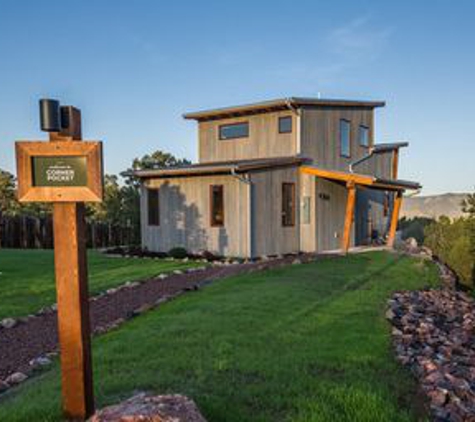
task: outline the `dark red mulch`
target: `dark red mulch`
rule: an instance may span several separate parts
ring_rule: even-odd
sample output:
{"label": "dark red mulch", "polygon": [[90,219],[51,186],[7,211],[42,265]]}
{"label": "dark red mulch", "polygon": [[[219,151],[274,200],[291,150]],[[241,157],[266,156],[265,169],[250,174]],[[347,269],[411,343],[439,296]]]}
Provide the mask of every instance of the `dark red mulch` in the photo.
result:
{"label": "dark red mulch", "polygon": [[[193,290],[206,283],[231,276],[248,272],[273,268],[291,263],[296,259],[295,255],[282,258],[237,265],[227,265],[211,267],[205,270],[180,274],[174,274],[165,279],[151,279],[126,289],[120,289],[111,294],[99,296],[90,301],[91,323],[94,333],[104,332],[116,322],[125,320],[134,315],[139,308],[154,306],[158,300],[175,296],[189,290]],[[57,351],[58,342],[57,337],[57,315],[55,311],[29,319],[9,329],[0,329],[0,380],[5,379],[13,373],[18,372],[28,373],[31,369],[29,362],[35,358]],[[297,258],[302,262],[308,262],[316,259],[316,255],[302,255]]]}

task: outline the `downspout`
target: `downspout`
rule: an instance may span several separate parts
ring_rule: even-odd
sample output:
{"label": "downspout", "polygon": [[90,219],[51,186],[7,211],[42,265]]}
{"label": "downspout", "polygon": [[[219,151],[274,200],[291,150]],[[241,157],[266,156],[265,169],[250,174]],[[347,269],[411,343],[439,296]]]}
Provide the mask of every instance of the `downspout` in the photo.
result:
{"label": "downspout", "polygon": [[351,162],[349,165],[349,171],[350,173],[354,173],[354,168],[357,164],[358,165],[372,157],[374,154],[375,149],[372,146],[369,150],[369,153],[362,157],[356,160]]}
{"label": "downspout", "polygon": [[252,182],[248,173],[244,175],[240,175],[236,173],[236,167],[231,168],[231,175],[235,178],[240,182],[245,184],[247,188],[247,200],[248,204],[247,209],[247,220],[248,224],[247,225],[248,245],[247,249],[249,258],[251,259],[254,257],[253,244],[253,239],[252,234],[253,236],[252,217]]}

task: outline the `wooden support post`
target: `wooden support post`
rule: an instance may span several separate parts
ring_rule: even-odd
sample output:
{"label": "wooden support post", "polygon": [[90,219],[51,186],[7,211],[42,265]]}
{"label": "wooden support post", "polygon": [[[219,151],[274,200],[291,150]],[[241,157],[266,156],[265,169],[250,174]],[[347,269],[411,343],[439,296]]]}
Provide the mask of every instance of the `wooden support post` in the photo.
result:
{"label": "wooden support post", "polygon": [[402,203],[403,193],[402,191],[398,191],[394,198],[393,208],[391,218],[389,233],[388,238],[387,245],[392,248],[394,244],[398,221],[399,219],[399,215]]}
{"label": "wooden support post", "polygon": [[[94,402],[91,355],[89,304],[88,300],[85,208],[84,203],[53,203],[55,264],[58,314],[58,328],[61,356],[63,409],[65,417],[71,420],[83,421],[94,413]],[[50,141],[78,142],[81,138],[80,115],[79,110],[73,108],[69,115],[72,121],[67,133],[51,134]],[[75,128],[72,133],[70,127]]]}
{"label": "wooden support post", "polygon": [[347,253],[351,243],[351,231],[352,225],[354,218],[355,205],[356,197],[356,185],[350,181],[347,185],[347,191],[348,189],[347,198],[346,211],[345,215],[344,228],[342,240],[342,252]]}

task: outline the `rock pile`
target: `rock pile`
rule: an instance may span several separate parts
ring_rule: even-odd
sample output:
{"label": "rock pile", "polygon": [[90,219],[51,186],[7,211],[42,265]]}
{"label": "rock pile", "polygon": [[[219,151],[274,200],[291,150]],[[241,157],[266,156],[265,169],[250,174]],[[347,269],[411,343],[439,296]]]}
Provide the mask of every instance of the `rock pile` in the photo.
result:
{"label": "rock pile", "polygon": [[392,334],[398,360],[410,368],[419,381],[423,390],[429,399],[432,416],[434,421],[475,421],[475,305],[473,299],[463,292],[448,288],[440,290],[430,290],[396,293],[390,301],[386,316],[393,326]]}
{"label": "rock pile", "polygon": [[108,407],[96,413],[89,421],[92,422],[137,422],[141,421],[158,422],[207,422],[200,413],[195,403],[190,399],[182,395],[174,395],[152,396],[145,393],[141,393],[119,404]]}

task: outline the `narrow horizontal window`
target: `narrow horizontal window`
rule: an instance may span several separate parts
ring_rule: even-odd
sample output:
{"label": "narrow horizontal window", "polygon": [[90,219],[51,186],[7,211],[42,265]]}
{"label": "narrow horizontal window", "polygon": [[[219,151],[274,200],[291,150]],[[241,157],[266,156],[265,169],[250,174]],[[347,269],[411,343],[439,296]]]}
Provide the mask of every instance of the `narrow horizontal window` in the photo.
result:
{"label": "narrow horizontal window", "polygon": [[224,226],[224,187],[221,185],[212,185],[210,188],[210,210],[211,214],[210,219],[210,223],[212,227],[220,227]]}
{"label": "narrow horizontal window", "polygon": [[351,125],[350,121],[342,119],[341,121],[340,119],[340,156],[349,158],[351,154],[350,153],[350,146],[351,138],[350,140],[351,134],[350,136],[351,130]]}
{"label": "narrow horizontal window", "polygon": [[358,136],[359,140],[359,145],[365,147],[369,147],[369,128],[363,125],[360,125],[359,128]]}
{"label": "narrow horizontal window", "polygon": [[159,189],[147,189],[148,211],[148,226],[160,226],[160,220],[159,197]]}
{"label": "narrow horizontal window", "polygon": [[249,122],[242,122],[240,123],[228,124],[219,126],[219,139],[224,140],[240,138],[244,138],[249,136]]}
{"label": "narrow horizontal window", "polygon": [[282,183],[282,226],[286,227],[295,226],[295,183]]}
{"label": "narrow horizontal window", "polygon": [[282,116],[284,117],[279,117],[278,124],[279,133],[291,133],[292,131],[292,116]]}

